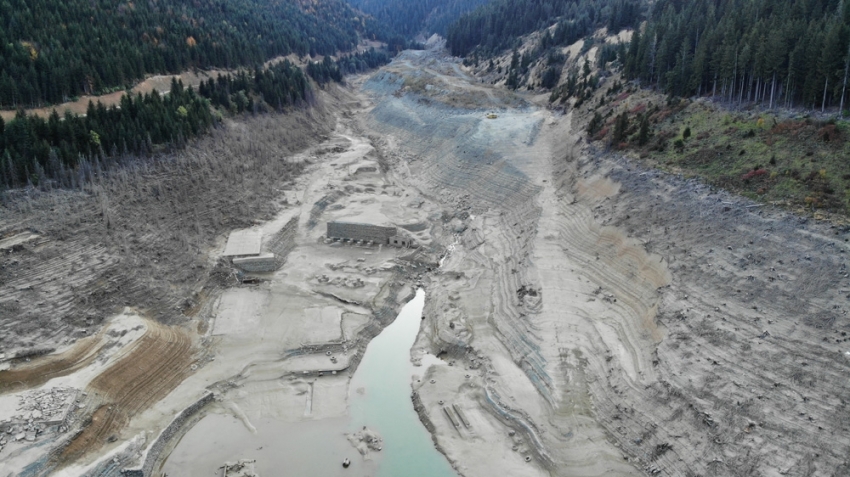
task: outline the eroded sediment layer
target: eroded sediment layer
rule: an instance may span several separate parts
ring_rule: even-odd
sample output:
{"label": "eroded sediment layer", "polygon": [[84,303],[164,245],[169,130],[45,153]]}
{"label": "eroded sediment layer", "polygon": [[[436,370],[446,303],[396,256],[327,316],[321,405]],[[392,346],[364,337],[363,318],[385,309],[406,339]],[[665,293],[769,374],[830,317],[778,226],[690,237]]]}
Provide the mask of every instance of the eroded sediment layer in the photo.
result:
{"label": "eroded sediment layer", "polygon": [[[425,368],[412,384],[414,405],[439,448],[463,476],[528,475],[844,475],[849,444],[848,392],[847,231],[767,210],[691,181],[640,168],[627,160],[593,150],[581,142],[582,119],[536,107],[530,99],[475,82],[455,59],[433,50],[403,53],[395,62],[336,97],[342,105],[334,132],[286,162],[303,173],[294,181],[256,180],[268,198],[264,222],[239,221],[230,228],[257,227],[269,238],[264,251],[276,254],[276,272],[240,274],[218,259],[219,246],[177,263],[205,271],[191,281],[192,303],[181,302],[183,288],[109,277],[123,260],[120,245],[136,251],[147,236],[155,247],[164,244],[152,225],[145,236],[126,230],[83,251],[82,235],[69,241],[70,253],[91,266],[97,281],[55,255],[58,247],[31,237],[16,253],[22,270],[0,293],[0,306],[36,315],[39,302],[18,304],[15,297],[58,298],[49,310],[105,310],[104,295],[139,300],[161,314],[176,306],[190,319],[161,319],[93,373],[95,350],[109,347],[98,334],[60,354],[18,363],[0,379],[23,381],[20,387],[50,386],[31,376],[90,373],[84,410],[92,419],[65,449],[66,474],[114,475],[137,464],[152,435],[211,389],[217,398],[205,411],[232,416],[256,439],[257,469],[263,469],[262,439],[280,439],[276,431],[297,429],[297,422],[330,422],[346,415],[349,379],[370,339],[389,323],[419,282],[428,290],[421,331],[411,356],[417,362],[429,351],[447,364]],[[416,250],[325,241],[325,222],[334,220],[391,225],[420,246]],[[52,270],[97,287],[80,301],[34,281]],[[59,317],[40,334],[23,326],[23,332],[60,345],[70,324]],[[201,222],[224,230],[230,222],[213,209],[200,214]],[[156,384],[132,364],[144,358],[167,380]],[[331,424],[327,452],[353,449]],[[171,245],[195,250],[189,224]],[[190,467],[207,476],[222,462],[206,462]],[[198,173],[198,186],[220,184],[208,171]],[[266,171],[279,170],[269,155],[255,165]],[[143,290],[167,290],[161,299],[140,298]],[[230,213],[261,202],[255,198],[224,209]],[[109,460],[85,453],[98,446],[111,452]],[[152,272],[170,268],[158,262],[139,265]],[[176,212],[163,219],[167,225],[184,216]],[[84,212],[62,201],[56,207]],[[21,325],[3,321],[4,332]],[[237,165],[220,169],[238,175]],[[107,216],[120,208],[106,204]],[[16,453],[15,466],[28,455]]]}
{"label": "eroded sediment layer", "polygon": [[180,328],[167,326],[148,321],[146,333],[134,344],[132,351],[95,378],[86,389],[94,397],[90,405],[97,406],[91,416],[91,423],[72,439],[69,445],[63,449],[59,457],[61,463],[73,462],[89,452],[96,451],[107,439],[117,440],[118,434],[133,417],[159,401],[189,374],[192,356],[194,352],[190,335]]}
{"label": "eroded sediment layer", "polygon": [[[846,381],[846,276],[844,230],[802,222],[781,212],[761,213],[757,207],[691,182],[638,168],[627,161],[583,147],[571,118],[528,107],[517,111],[482,96],[464,108],[454,107],[442,90],[469,88],[468,79],[424,53],[411,53],[366,84],[378,104],[363,123],[380,137],[381,154],[393,161],[395,173],[445,207],[440,240],[455,245],[440,272],[432,278],[420,348],[444,355],[456,365],[432,370],[433,384],[414,385],[438,444],[466,475],[485,475],[501,469],[532,475],[531,465],[550,475],[705,474],[729,475],[763,469],[831,475],[844,464],[847,390],[838,384]],[[475,424],[467,430],[442,415],[440,403],[459,403]],[[441,86],[406,95],[411,78],[429,78]],[[488,459],[483,455],[494,444],[523,458]]]}
{"label": "eroded sediment layer", "polygon": [[[437,353],[445,350],[457,366],[432,370],[436,385],[423,384],[417,390],[434,426],[439,444],[465,475],[483,475],[504,467],[518,473],[540,472],[562,475],[626,475],[634,472],[596,422],[587,383],[605,363],[625,369],[633,382],[652,377],[651,347],[661,339],[654,321],[658,287],[666,285],[670,278],[658,257],[652,257],[617,230],[597,225],[588,206],[556,187],[552,163],[565,152],[568,129],[544,111],[504,109],[487,118],[484,107],[499,107],[489,102],[476,109],[458,109],[417,100],[416,96],[382,97],[365,124],[384,136],[382,153],[399,161],[404,179],[444,205],[443,240],[457,239],[457,245],[432,283],[426,313],[426,332],[419,346]],[[474,425],[461,431],[440,413],[438,401],[459,403]],[[500,446],[506,457],[496,460],[485,457],[488,447],[481,440]],[[397,65],[395,75],[418,74]]]}

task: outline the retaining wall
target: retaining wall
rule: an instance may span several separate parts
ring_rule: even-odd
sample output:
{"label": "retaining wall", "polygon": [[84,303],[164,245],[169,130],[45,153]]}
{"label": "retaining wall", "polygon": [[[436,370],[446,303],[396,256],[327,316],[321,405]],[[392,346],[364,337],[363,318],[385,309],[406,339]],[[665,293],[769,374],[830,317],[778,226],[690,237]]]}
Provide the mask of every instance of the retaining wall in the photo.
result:
{"label": "retaining wall", "polygon": [[278,267],[278,262],[274,254],[270,253],[266,253],[256,257],[251,257],[237,258],[233,259],[233,264],[239,268],[248,272],[270,272],[276,270]]}
{"label": "retaining wall", "polygon": [[160,434],[149,448],[144,457],[140,467],[136,468],[130,468],[122,470],[122,475],[128,477],[150,477],[154,467],[159,460],[160,455],[173,436],[179,431],[186,422],[205,406],[215,398],[213,392],[209,392],[200,399],[179,413],[165,429]]}
{"label": "retaining wall", "polygon": [[388,244],[391,237],[397,235],[397,229],[394,227],[388,227],[368,224],[340,222],[327,222],[327,237],[331,238],[348,239],[352,240],[371,241],[380,244]]}

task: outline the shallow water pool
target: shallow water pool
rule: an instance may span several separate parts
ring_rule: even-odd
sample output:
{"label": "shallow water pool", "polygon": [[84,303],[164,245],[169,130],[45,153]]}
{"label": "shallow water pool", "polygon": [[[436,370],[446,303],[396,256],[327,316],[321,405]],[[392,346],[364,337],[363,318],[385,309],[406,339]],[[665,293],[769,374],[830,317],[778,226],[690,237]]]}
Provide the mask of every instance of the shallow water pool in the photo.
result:
{"label": "shallow water pool", "polygon": [[[291,422],[269,419],[252,422],[257,432],[252,432],[238,419],[230,415],[212,414],[205,417],[184,436],[166,461],[162,471],[171,476],[187,477],[221,475],[219,468],[226,461],[234,462],[240,459],[256,459],[255,468],[261,477],[286,476],[300,476],[453,477],[457,475],[442,454],[435,449],[430,435],[421,423],[411,401],[411,376],[424,374],[426,367],[414,367],[410,361],[410,351],[419,330],[425,295],[420,289],[414,298],[404,306],[395,321],[371,341],[350,383],[348,415],[336,418]],[[364,426],[379,433],[383,439],[382,451],[370,453],[370,459],[364,459],[346,439],[344,434],[355,432]],[[341,463],[347,457],[353,462],[348,469],[343,469]]]}

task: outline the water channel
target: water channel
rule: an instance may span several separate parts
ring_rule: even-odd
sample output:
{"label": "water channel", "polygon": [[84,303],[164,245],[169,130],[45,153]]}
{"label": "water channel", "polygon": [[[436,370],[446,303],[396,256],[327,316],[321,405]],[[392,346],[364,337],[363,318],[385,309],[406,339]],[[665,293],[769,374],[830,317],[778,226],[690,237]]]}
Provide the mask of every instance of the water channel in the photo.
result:
{"label": "water channel", "polygon": [[[403,307],[396,320],[371,341],[350,383],[348,416],[328,419],[285,422],[269,419],[253,423],[256,431],[252,432],[239,420],[230,415],[210,414],[193,427],[180,441],[165,463],[162,471],[171,476],[211,476],[226,461],[242,459],[256,459],[255,467],[260,477],[295,476],[456,477],[455,473],[443,455],[435,449],[431,437],[419,420],[412,403],[410,383],[412,375],[423,375],[428,365],[439,365],[437,358],[425,356],[422,367],[414,367],[410,361],[410,351],[419,329],[425,296],[424,291],[418,290],[415,297]],[[344,434],[355,432],[364,426],[376,432],[383,438],[382,451],[370,453],[370,459],[364,460],[346,439]],[[346,457],[351,459],[352,466],[344,470],[341,464]]]}

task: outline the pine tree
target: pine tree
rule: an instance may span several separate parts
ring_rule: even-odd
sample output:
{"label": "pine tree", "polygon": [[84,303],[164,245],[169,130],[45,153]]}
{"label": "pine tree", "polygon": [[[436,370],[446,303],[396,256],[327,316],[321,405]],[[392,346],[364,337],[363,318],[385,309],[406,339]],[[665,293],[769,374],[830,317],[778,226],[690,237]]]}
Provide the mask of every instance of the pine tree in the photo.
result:
{"label": "pine tree", "polygon": [[601,129],[604,120],[601,115],[597,112],[595,112],[593,117],[588,124],[588,135],[592,137]]}
{"label": "pine tree", "polygon": [[621,143],[626,139],[626,135],[629,127],[629,121],[627,113],[624,112],[617,116],[613,133],[612,138],[615,145]]}
{"label": "pine tree", "polygon": [[641,120],[640,125],[638,137],[638,146],[644,146],[649,142],[650,125],[647,117],[644,115]]}

